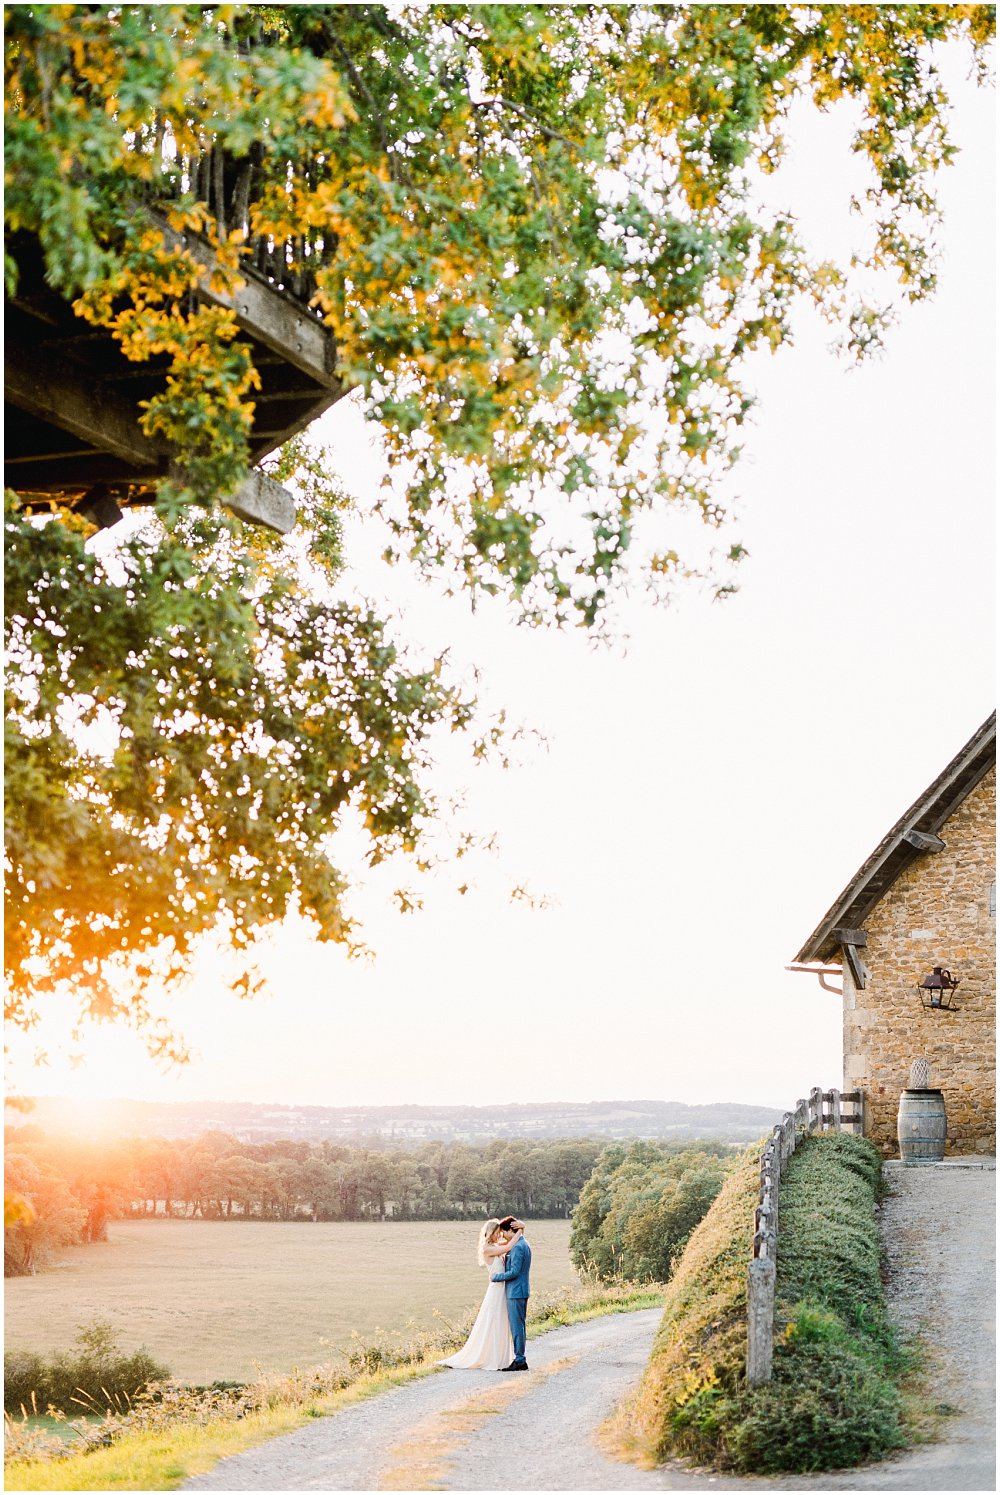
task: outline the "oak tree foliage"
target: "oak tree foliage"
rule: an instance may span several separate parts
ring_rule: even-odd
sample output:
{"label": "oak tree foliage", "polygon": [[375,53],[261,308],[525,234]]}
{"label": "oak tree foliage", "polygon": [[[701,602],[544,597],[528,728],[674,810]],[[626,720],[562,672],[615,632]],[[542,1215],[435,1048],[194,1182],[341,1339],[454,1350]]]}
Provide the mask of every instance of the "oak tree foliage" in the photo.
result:
{"label": "oak tree foliage", "polygon": [[[296,904],[333,940],[348,932],[328,839],[348,804],[361,809],[376,849],[415,846],[430,812],[423,786],[430,739],[437,726],[468,727],[473,711],[440,671],[406,665],[378,621],[336,595],[336,512],[319,502],[309,514],[312,554],[250,536],[217,504],[245,475],[257,374],[230,310],[195,294],[204,276],[232,290],[252,241],[282,246],[288,283],[309,286],[312,306],[336,337],[339,374],[383,432],[392,472],[377,502],[390,534],[388,557],[405,554],[470,589],[508,596],[525,619],[599,625],[635,551],[655,586],[699,568],[681,549],[640,538],[641,516],[688,510],[717,525],[751,398],[743,365],[752,352],[787,342],[797,302],[815,302],[859,357],[879,344],[889,298],[920,300],[935,285],[935,172],[953,156],[937,48],[958,39],[983,77],[993,6],[53,5],[12,7],[6,27],[6,281],[16,286],[18,245],[37,243],[49,282],[134,361],[167,360],[163,388],[144,405],[144,427],[173,444],[178,464],[150,522],[98,560],[83,520],[60,513],[41,525],[8,506],[10,673],[10,973],[18,1021],[53,984],[71,982],[94,1011],[115,1011],[115,962],[171,976],[200,932],[222,923],[238,946]],[[804,247],[793,214],[758,202],[759,174],[779,168],[788,111],[803,98],[823,110],[849,103],[869,186],[857,204],[860,248],[850,265],[818,260]],[[212,179],[232,183],[233,222],[212,211]],[[215,249],[211,268],[189,248],[194,236]],[[724,561],[709,580],[728,587]]]}
{"label": "oak tree foliage", "polygon": [[256,932],[295,907],[324,939],[352,939],[329,840],[347,806],[363,819],[373,863],[397,848],[413,851],[431,808],[421,787],[432,727],[466,728],[473,708],[443,678],[440,660],[419,671],[406,666],[378,618],[353,604],[328,600],[318,568],[258,539],[249,546],[218,514],[198,508],[169,528],[153,521],[134,528],[104,564],[86,546],[87,525],[69,518],[36,526],[8,507],[6,609],[9,638],[7,749],[7,965],[11,975],[9,1016],[29,1024],[42,997],[57,987],[73,989],[90,1017],[127,1016],[144,1027],[153,1049],[176,1054],[169,1025],[153,1023],[142,992],[170,987],[184,976],[194,940],[222,928],[236,952],[248,952]]}

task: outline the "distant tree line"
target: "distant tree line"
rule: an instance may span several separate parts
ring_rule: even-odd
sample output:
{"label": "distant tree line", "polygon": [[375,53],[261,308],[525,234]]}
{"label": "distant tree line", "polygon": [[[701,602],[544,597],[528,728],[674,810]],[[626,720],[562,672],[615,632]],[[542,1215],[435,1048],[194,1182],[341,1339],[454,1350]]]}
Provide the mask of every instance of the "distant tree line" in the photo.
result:
{"label": "distant tree line", "polygon": [[574,1210],[570,1249],[575,1264],[604,1280],[666,1281],[690,1234],[718,1194],[734,1153],[723,1143],[700,1143],[694,1146],[637,1141],[630,1144],[611,1144],[602,1152]]}
{"label": "distant tree line", "polygon": [[109,1220],[120,1218],[196,1218],[210,1220],[338,1221],[468,1219],[509,1212],[536,1218],[568,1218],[605,1144],[600,1139],[491,1141],[483,1145],[431,1142],[404,1152],[336,1144],[285,1140],[249,1143],[221,1131],[208,1132],[194,1140],[136,1139],[97,1143],[50,1136],[30,1125],[7,1130],[5,1190],[23,1196],[31,1204],[32,1218],[14,1221],[5,1231],[5,1276],[30,1274],[42,1267],[58,1247],[106,1239]]}

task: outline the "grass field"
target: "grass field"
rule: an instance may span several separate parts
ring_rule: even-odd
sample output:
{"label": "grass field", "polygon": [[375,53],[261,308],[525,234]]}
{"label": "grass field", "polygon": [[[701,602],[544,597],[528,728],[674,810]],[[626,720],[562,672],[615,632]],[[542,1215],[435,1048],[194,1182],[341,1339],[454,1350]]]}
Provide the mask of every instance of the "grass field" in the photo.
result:
{"label": "grass field", "polygon": [[[436,1311],[450,1321],[460,1320],[481,1300],[486,1278],[475,1262],[476,1224],[452,1222],[346,1223],[214,1222],[157,1220],[112,1223],[107,1243],[71,1249],[51,1268],[35,1277],[6,1280],[6,1346],[44,1352],[70,1347],[78,1327],[99,1317],[111,1322],[125,1351],[144,1345],[178,1377],[199,1383],[248,1377],[255,1369],[284,1371],[318,1364],[349,1345],[353,1330],[369,1341],[375,1331],[434,1327]],[[545,1221],[528,1225],[533,1254],[531,1287],[540,1294],[577,1281],[568,1252],[570,1221]]]}

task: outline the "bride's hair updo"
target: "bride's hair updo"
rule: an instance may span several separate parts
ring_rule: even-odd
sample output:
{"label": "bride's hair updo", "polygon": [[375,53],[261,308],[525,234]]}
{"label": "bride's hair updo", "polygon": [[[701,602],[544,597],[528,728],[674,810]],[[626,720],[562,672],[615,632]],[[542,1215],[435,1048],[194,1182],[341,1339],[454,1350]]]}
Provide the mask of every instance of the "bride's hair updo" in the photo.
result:
{"label": "bride's hair updo", "polygon": [[500,1223],[498,1219],[488,1219],[481,1229],[477,1251],[477,1263],[484,1268],[487,1264],[487,1259],[485,1255],[485,1247],[489,1242],[492,1235],[497,1229]]}

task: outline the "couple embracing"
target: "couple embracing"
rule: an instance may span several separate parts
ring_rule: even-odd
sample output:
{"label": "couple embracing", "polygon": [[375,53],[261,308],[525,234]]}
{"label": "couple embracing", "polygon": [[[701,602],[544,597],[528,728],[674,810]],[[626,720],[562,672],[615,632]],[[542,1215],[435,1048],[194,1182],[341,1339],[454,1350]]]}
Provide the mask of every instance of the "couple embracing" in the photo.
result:
{"label": "couple embracing", "polygon": [[440,1363],[458,1369],[483,1369],[514,1372],[527,1370],[525,1351],[527,1302],[530,1294],[529,1275],[531,1249],[524,1235],[524,1224],[514,1216],[507,1216],[502,1219],[487,1221],[481,1231],[477,1256],[479,1265],[490,1269],[490,1280],[480,1309],[466,1344],[453,1356]]}

